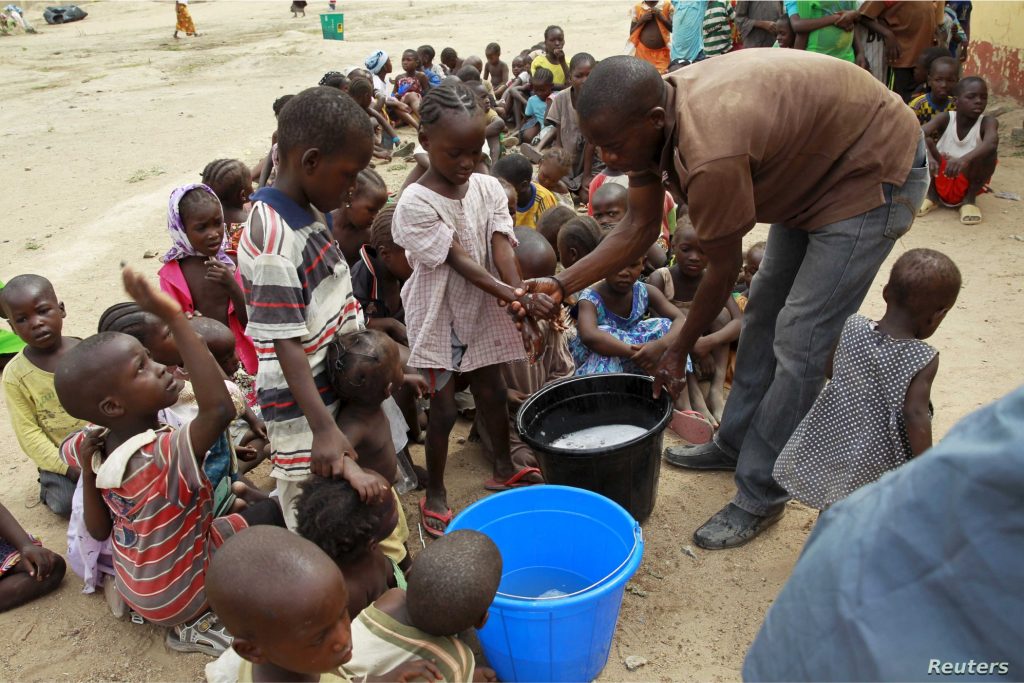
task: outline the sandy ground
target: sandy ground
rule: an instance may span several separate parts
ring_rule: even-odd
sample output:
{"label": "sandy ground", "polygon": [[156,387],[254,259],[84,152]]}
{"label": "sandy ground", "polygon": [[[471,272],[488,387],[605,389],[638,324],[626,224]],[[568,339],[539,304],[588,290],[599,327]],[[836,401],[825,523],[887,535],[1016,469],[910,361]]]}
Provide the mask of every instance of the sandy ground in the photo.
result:
{"label": "sandy ground", "polygon": [[[197,179],[204,164],[218,157],[238,157],[253,163],[265,154],[273,127],[271,104],[276,97],[315,84],[325,71],[357,63],[379,46],[394,55],[428,41],[438,50],[451,44],[465,57],[497,39],[507,56],[540,40],[544,27],[555,22],[565,27],[569,54],[586,49],[600,58],[622,51],[628,2],[587,3],[509,2],[504,3],[400,2],[346,3],[346,42],[322,41],[316,14],[327,2],[314,2],[306,19],[292,19],[286,2],[195,2],[191,8],[202,38],[173,41],[174,3],[161,1],[86,3],[87,20],[61,27],[46,27],[41,18],[43,3],[28,3],[28,15],[41,34],[0,39],[0,160],[0,186],[6,188],[0,251],[0,279],[31,271],[49,276],[67,306],[66,334],[84,336],[93,332],[100,311],[124,297],[117,280],[121,260],[154,275],[159,263],[143,253],[165,249],[164,217],[168,191],[176,184]],[[814,520],[813,512],[793,503],[786,517],[761,540],[732,552],[683,554],[693,530],[732,495],[732,478],[724,474],[688,474],[666,467],[662,473],[658,508],[646,525],[647,555],[634,583],[641,590],[627,593],[605,680],[737,680],[745,652],[767,609],[787,577]],[[937,437],[968,412],[1007,393],[1022,380],[1010,349],[1023,332],[1021,282],[1024,251],[1023,205],[986,195],[979,202],[987,220],[979,227],[963,228],[950,211],[937,211],[919,223],[895,248],[892,259],[911,247],[930,246],[952,255],[964,273],[964,289],[955,308],[933,339],[943,358],[934,393]],[[81,581],[70,573],[58,593],[0,617],[0,680],[193,680],[201,678],[206,657],[176,655],[165,649],[161,630],[112,619],[101,597],[81,595]],[[64,524],[38,504],[34,470],[19,451],[4,408],[0,407],[0,500],[51,549],[65,551]],[[468,426],[461,422],[453,436],[449,484],[456,509],[479,497],[488,472],[475,445],[458,443]],[[1005,141],[994,187],[1019,193],[1024,185],[1024,152]],[[887,263],[864,304],[866,314],[880,314]],[[392,188],[399,185],[409,167],[400,161],[381,169]],[[1004,131],[1022,124],[1021,110],[1002,102]],[[631,674],[622,666],[626,655],[644,656],[651,663]],[[759,226],[748,239],[763,239],[766,230]],[[414,524],[414,495],[405,502]]]}

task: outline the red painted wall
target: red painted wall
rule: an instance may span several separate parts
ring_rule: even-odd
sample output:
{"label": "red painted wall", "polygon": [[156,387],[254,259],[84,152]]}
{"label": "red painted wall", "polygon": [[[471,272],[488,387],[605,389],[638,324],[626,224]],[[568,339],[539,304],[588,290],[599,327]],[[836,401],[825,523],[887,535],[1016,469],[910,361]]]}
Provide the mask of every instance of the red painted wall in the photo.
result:
{"label": "red painted wall", "polygon": [[964,75],[979,75],[987,80],[991,94],[1006,95],[1024,102],[1024,49],[998,45],[985,41],[977,41],[971,40],[969,47],[968,63]]}

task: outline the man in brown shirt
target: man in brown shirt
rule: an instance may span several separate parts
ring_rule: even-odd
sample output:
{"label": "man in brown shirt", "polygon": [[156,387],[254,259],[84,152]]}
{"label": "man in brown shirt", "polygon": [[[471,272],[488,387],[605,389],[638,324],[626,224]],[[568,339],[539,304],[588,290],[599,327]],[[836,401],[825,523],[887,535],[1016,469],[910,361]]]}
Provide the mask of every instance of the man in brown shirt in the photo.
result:
{"label": "man in brown shirt", "polygon": [[944,2],[915,1],[884,2],[880,0],[872,0],[863,4],[858,11],[860,17],[879,21],[870,25],[881,33],[886,44],[886,54],[892,56],[889,60],[889,88],[902,96],[905,102],[909,102],[916,84],[913,79],[913,71],[916,61],[923,51],[932,46],[936,29],[943,19]]}
{"label": "man in brown shirt", "polygon": [[666,451],[667,461],[687,468],[736,470],[737,493],[733,501],[695,532],[695,543],[706,548],[734,547],[748,541],[780,518],[788,495],[770,476],[775,459],[823,387],[826,361],[848,316],[856,312],[893,243],[909,229],[929,182],[924,144],[913,112],[866,71],[839,59],[792,50],[745,50],[695,64],[661,79],[651,65],[631,57],[611,57],[595,67],[577,102],[581,129],[600,149],[607,166],[630,174],[629,205],[626,216],[593,253],[554,277],[529,281],[529,289],[558,299],[582,289],[642,256],[659,235],[665,185],[686,203],[708,261],[706,273],[680,333],[643,347],[634,359],[655,375],[655,392],[684,390],[686,355],[721,310],[741,267],[742,237],[758,222],[772,222],[763,262],[753,282],[740,342],[733,388],[714,442]]}

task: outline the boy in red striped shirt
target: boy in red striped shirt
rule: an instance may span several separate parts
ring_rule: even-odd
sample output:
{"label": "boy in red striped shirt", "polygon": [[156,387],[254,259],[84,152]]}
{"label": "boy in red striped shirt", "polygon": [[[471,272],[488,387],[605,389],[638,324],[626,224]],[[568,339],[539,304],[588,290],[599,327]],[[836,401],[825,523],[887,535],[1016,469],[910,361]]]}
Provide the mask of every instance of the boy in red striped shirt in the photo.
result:
{"label": "boy in red striped shirt", "polygon": [[116,586],[126,603],[146,620],[159,625],[176,627],[168,634],[167,644],[178,651],[198,651],[217,656],[232,640],[207,607],[204,576],[212,553],[224,540],[249,524],[284,524],[277,501],[262,500],[246,507],[242,513],[213,518],[213,489],[202,470],[202,459],[244,407],[233,404],[217,363],[176,302],[133,271],[124,270],[124,286],[142,309],[157,315],[169,327],[184,362],[190,371],[199,415],[176,431],[159,423],[158,412],[176,403],[183,383],[163,365],[155,362],[137,339],[119,332],[104,332],[88,338],[69,351],[57,367],[55,381],[56,394],[68,413],[93,425],[68,437],[59,449],[67,465],[81,468],[85,524],[93,538],[112,541]]}

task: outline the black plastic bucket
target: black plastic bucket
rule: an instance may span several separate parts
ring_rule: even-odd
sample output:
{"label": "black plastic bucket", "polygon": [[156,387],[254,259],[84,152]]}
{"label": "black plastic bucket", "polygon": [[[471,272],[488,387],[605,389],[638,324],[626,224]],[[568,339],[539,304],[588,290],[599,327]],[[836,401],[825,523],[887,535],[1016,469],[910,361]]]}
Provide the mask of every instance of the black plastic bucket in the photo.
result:
{"label": "black plastic bucket", "polygon": [[[652,396],[653,378],[625,373],[577,377],[544,387],[521,406],[516,419],[516,427],[522,439],[534,450],[547,483],[579,487],[606,496],[624,507],[640,522],[645,521],[654,508],[660,471],[663,433],[672,416],[672,403],[666,392],[657,399]],[[571,449],[555,447],[550,444],[566,434],[593,427],[620,424],[633,425],[645,429],[644,434],[609,448]]]}

